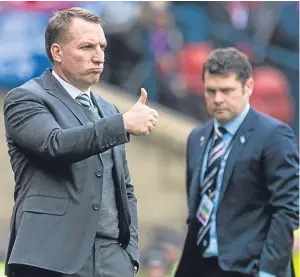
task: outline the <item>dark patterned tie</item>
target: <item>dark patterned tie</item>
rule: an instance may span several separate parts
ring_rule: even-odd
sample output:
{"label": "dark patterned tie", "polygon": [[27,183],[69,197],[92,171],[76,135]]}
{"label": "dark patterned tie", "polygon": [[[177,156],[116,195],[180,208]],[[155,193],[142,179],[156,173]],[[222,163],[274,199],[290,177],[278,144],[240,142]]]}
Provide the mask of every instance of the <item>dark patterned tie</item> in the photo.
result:
{"label": "dark patterned tie", "polygon": [[[223,138],[222,140],[223,135],[227,132],[225,128],[219,127],[217,131],[215,132],[214,136],[213,145],[209,154],[206,167],[206,170],[204,174],[204,180],[201,186],[200,204],[202,199],[206,196],[212,201],[214,200],[216,185],[217,177],[223,155],[225,151],[225,146]],[[199,220],[200,225],[197,237],[197,244],[198,246],[205,236],[209,238],[209,230],[211,226],[211,217],[210,215],[207,225],[203,225]],[[203,247],[208,247],[208,242],[205,246]],[[205,212],[205,204],[204,207],[204,214]]]}
{"label": "dark patterned tie", "polygon": [[89,108],[91,107],[91,104],[90,99],[88,95],[84,93],[85,94],[80,94],[80,95],[76,97],[76,101],[83,106]]}

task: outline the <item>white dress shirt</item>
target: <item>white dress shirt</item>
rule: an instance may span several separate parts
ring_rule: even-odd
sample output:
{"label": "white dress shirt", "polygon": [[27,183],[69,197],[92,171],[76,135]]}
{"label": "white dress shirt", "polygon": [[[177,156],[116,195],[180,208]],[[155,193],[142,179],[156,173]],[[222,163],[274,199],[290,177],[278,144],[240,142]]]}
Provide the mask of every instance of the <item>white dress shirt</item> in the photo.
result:
{"label": "white dress shirt", "polygon": [[89,87],[87,91],[82,91],[65,81],[57,75],[57,74],[53,69],[52,72],[53,75],[59,82],[69,94],[74,100],[80,95],[83,94],[87,94],[89,97],[91,106],[92,108],[93,104],[91,100],[91,87]]}

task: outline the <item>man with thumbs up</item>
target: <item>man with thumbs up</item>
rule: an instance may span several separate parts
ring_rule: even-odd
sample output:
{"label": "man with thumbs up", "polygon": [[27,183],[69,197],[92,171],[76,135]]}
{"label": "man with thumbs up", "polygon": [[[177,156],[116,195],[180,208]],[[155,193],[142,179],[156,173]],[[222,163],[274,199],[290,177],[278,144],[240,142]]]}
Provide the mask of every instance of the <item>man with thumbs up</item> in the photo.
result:
{"label": "man with thumbs up", "polygon": [[103,22],[99,17],[82,8],[71,8],[56,13],[49,21],[45,35],[46,52],[53,65],[53,69],[48,69],[40,76],[10,91],[5,98],[4,107],[4,117],[8,148],[15,179],[14,204],[11,223],[11,232],[6,263],[6,275],[17,277],[50,277],[72,276],[81,277],[130,277],[135,275],[139,265],[136,199],[127,164],[125,149],[125,143],[129,142],[129,135],[147,135],[153,131],[158,119],[158,113],[146,105],[147,97],[146,89],[142,89],[140,98],[130,110],[121,115],[113,105],[91,91],[91,86],[98,82],[104,67],[106,41],[102,26]]}

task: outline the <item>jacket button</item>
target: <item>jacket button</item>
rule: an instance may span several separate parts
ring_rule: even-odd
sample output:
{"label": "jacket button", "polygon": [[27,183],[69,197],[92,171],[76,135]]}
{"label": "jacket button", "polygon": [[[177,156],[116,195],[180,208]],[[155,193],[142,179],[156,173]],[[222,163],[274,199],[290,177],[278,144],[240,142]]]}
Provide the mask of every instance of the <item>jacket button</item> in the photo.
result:
{"label": "jacket button", "polygon": [[102,176],[102,172],[101,171],[97,171],[96,174],[97,177],[101,177]]}
{"label": "jacket button", "polygon": [[94,204],[93,207],[93,209],[96,211],[100,209],[98,208],[100,208],[98,204]]}

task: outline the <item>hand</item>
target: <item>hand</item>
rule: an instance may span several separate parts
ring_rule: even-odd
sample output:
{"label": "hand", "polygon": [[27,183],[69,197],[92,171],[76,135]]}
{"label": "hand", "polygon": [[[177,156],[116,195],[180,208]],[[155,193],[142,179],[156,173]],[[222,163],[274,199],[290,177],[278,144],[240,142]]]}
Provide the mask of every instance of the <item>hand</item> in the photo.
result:
{"label": "hand", "polygon": [[147,92],[143,87],[141,90],[141,95],[139,99],[133,107],[127,112],[123,114],[123,119],[124,123],[125,131],[133,135],[149,135],[153,130],[156,125],[158,118],[158,114],[156,110],[152,109],[145,105],[147,100]]}

